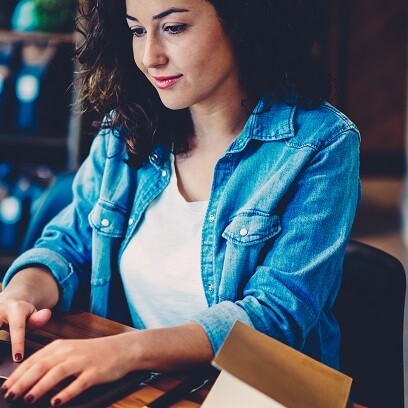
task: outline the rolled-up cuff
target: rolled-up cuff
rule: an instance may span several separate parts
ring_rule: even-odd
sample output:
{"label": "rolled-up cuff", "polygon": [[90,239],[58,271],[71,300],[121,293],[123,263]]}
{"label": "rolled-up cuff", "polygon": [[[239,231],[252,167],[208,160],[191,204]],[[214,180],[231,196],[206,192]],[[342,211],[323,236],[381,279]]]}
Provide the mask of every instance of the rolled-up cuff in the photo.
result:
{"label": "rolled-up cuff", "polygon": [[228,334],[236,321],[240,321],[252,327],[254,327],[248,315],[244,309],[233,302],[225,301],[215,305],[195,316],[194,316],[193,320],[202,326],[208,337],[212,346],[214,354],[215,352],[216,354],[224,342]]}
{"label": "rolled-up cuff", "polygon": [[70,308],[79,284],[77,275],[74,271],[73,265],[68,262],[56,252],[46,248],[34,248],[25,252],[14,261],[6,273],[3,280],[3,285],[5,288],[14,275],[21,270],[34,265],[41,265],[48,268],[58,283],[59,289],[59,300],[56,309],[62,311],[68,311]]}

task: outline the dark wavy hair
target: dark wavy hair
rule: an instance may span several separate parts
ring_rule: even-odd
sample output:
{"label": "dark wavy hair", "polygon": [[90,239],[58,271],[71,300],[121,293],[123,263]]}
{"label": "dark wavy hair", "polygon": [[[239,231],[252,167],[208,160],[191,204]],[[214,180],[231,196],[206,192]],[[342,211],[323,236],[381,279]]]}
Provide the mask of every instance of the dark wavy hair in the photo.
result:
{"label": "dark wavy hair", "polygon": [[[192,125],[188,109],[170,110],[163,105],[157,92],[134,62],[132,50],[132,34],[127,25],[125,1],[99,0],[87,0],[82,6],[76,29],[85,36],[77,51],[77,57],[81,64],[80,75],[84,110],[94,110],[108,117],[103,126],[119,128],[126,141],[130,164],[137,167],[142,165],[156,144],[172,146],[176,154],[189,151]],[[289,96],[290,102],[305,106],[316,106],[331,95],[333,78],[319,70],[311,52],[315,39],[315,13],[312,1],[292,0],[206,0],[214,6],[226,32],[231,38],[238,65],[241,86],[252,99],[258,98],[267,93],[272,93],[277,97]]]}

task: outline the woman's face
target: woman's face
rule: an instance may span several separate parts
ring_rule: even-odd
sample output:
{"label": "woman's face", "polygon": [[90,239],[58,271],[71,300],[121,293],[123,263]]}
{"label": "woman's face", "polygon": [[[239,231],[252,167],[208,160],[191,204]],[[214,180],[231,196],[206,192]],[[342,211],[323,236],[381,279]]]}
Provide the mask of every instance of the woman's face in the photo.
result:
{"label": "woman's face", "polygon": [[230,102],[232,98],[242,98],[243,94],[239,87],[238,69],[232,50],[231,41],[224,31],[213,6],[205,0],[126,0],[127,22],[133,33],[133,51],[136,64],[156,89],[164,105],[171,109],[202,107],[214,109],[220,104]]}

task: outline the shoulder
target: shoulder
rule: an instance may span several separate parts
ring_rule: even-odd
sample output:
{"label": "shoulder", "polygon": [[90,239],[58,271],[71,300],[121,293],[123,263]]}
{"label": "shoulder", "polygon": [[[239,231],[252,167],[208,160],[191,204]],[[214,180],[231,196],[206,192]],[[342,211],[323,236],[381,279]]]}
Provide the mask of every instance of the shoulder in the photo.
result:
{"label": "shoulder", "polygon": [[126,147],[126,142],[125,142],[127,135],[124,129],[118,126],[111,126],[112,116],[113,113],[105,116],[102,122],[101,127],[93,142],[91,150],[100,154],[106,159],[110,159],[119,158],[122,160],[127,158]]}
{"label": "shoulder", "polygon": [[308,147],[319,150],[325,146],[332,143],[337,139],[353,133],[359,139],[359,133],[355,124],[344,114],[327,102],[324,102],[318,106],[311,108],[307,108],[300,106],[294,102],[289,102],[282,100],[278,100],[272,103],[269,98],[263,98],[257,106],[253,114],[249,123],[250,129],[249,131],[252,138],[260,139],[265,141],[284,140],[287,145],[294,147]]}
{"label": "shoulder", "polygon": [[359,133],[355,124],[343,113],[327,102],[324,102],[317,107],[310,109],[304,108],[300,106],[296,106],[293,119],[294,125],[294,136],[290,142],[293,146],[297,145],[301,146],[306,144],[317,149],[322,148],[334,142],[340,138],[353,134],[360,138]]}

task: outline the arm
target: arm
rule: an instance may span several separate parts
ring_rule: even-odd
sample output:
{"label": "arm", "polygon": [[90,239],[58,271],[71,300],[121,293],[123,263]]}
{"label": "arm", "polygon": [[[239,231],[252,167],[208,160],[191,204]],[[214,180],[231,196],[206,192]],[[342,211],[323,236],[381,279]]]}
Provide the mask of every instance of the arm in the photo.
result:
{"label": "arm", "polygon": [[46,226],[40,239],[36,242],[35,247],[25,252],[14,261],[4,277],[3,286],[7,287],[12,277],[22,270],[32,265],[40,265],[51,272],[60,288],[60,296],[57,305],[58,309],[65,311],[69,310],[79,287],[88,283],[90,274],[91,246],[91,230],[88,220],[88,216],[98,196],[106,156],[105,141],[110,135],[99,135],[95,139],[89,156],[78,171],[73,184],[73,201]]}
{"label": "arm", "polygon": [[[99,189],[105,161],[105,137],[99,134],[94,141],[90,155],[78,172],[74,184],[74,195],[73,202],[58,215],[45,229],[42,236],[36,243],[35,247],[25,252],[15,260],[6,274],[3,281],[4,290],[0,296],[0,321],[9,325],[14,357],[18,355],[17,361],[24,356],[24,334],[27,323],[28,328],[35,328],[41,326],[47,322],[51,314],[50,309],[56,307],[62,310],[69,310],[78,289],[82,285],[86,285],[89,279],[90,249],[91,241],[89,224],[87,218],[88,214]],[[85,233],[85,240],[80,234]]]}
{"label": "arm", "polygon": [[[204,330],[199,324],[193,322],[178,326],[166,328],[144,330],[133,333],[124,334],[124,341],[128,336],[128,344],[132,344],[132,351],[133,369],[142,369],[162,371],[170,371],[188,369],[201,364],[209,364],[214,356],[210,342]],[[135,341],[131,342],[132,337]]]}
{"label": "arm", "polygon": [[71,375],[76,377],[72,383],[52,398],[52,405],[57,407],[56,400],[65,403],[92,385],[117,380],[133,370],[144,370],[165,371],[191,368],[203,364],[209,363],[213,357],[212,349],[206,334],[197,323],[189,323],[184,325],[176,327],[138,331],[101,338],[85,340],[58,340],[36,353],[20,365],[4,384],[3,391],[7,391],[6,398],[12,396],[16,398],[22,396],[28,401],[34,402],[63,379]]}

